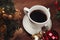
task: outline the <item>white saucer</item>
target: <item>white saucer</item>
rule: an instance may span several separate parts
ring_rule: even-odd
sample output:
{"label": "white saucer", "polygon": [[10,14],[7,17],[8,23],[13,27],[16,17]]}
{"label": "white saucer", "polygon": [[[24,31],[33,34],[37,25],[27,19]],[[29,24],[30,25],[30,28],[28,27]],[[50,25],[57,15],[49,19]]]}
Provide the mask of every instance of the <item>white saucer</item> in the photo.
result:
{"label": "white saucer", "polygon": [[[33,35],[31,34],[35,34],[41,31],[41,29],[37,28],[32,28],[35,26],[33,25],[32,24],[29,20],[27,16],[25,15],[23,19],[23,26],[26,31],[30,34]],[[51,19],[46,25],[49,26],[47,27],[49,31],[50,30],[52,25]]]}

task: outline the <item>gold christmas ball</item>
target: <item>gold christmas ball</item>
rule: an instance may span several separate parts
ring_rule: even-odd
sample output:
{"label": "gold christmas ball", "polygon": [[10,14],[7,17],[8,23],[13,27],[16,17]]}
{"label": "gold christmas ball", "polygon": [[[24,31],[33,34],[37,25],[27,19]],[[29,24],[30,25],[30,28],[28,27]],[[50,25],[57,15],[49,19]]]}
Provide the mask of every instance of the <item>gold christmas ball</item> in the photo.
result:
{"label": "gold christmas ball", "polygon": [[2,13],[5,13],[5,11],[2,11]]}
{"label": "gold christmas ball", "polygon": [[8,18],[11,19],[12,19],[12,15],[9,15]]}
{"label": "gold christmas ball", "polygon": [[7,14],[3,14],[3,17],[8,17],[8,15]]}

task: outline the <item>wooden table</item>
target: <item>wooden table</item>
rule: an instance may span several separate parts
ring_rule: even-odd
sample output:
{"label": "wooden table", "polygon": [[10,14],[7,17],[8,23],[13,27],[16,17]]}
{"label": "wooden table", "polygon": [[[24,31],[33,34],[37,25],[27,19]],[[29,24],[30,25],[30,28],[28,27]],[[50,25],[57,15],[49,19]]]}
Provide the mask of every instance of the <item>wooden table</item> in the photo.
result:
{"label": "wooden table", "polygon": [[43,5],[47,7],[48,8],[50,8],[51,17],[52,23],[52,28],[58,32],[60,36],[60,21],[56,20],[55,17],[57,11],[54,5],[53,6],[53,2],[56,0],[14,0],[15,8],[19,9],[21,12],[21,19],[19,20],[20,22],[20,27],[21,25],[20,30],[17,31],[13,38],[13,40],[33,40],[33,39],[30,34],[29,34],[25,31],[23,27],[22,22],[24,15],[23,8],[26,7],[30,8],[31,6],[36,5]]}

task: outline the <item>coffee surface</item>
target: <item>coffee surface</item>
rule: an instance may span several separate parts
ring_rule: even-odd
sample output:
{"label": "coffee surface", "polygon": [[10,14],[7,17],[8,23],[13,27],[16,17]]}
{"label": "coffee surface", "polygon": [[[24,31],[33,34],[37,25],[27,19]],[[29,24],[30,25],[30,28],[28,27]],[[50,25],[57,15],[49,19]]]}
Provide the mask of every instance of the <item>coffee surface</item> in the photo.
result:
{"label": "coffee surface", "polygon": [[39,10],[35,10],[31,12],[30,16],[32,20],[36,22],[41,22],[39,23],[44,22],[47,20],[47,17],[43,11]]}

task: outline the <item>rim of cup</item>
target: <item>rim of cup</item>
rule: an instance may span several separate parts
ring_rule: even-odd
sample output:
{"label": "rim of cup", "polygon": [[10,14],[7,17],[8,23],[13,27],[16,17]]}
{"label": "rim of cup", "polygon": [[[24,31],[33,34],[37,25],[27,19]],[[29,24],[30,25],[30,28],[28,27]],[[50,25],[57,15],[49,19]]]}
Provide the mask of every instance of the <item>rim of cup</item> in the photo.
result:
{"label": "rim of cup", "polygon": [[[50,18],[50,14],[49,10],[44,6],[40,5],[34,5],[36,6],[32,6],[30,10],[34,8],[35,7],[40,6],[44,8],[46,8],[44,9],[48,12],[46,13],[49,13],[48,17],[46,14],[45,15],[47,16],[47,20],[44,22],[37,22],[31,19],[30,15],[32,11],[28,13],[29,20],[34,23],[37,24],[43,24],[47,23],[47,22]],[[34,11],[34,10],[33,9],[33,11]],[[43,11],[43,10],[42,9],[42,11]]]}

